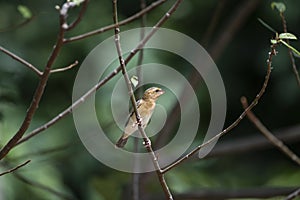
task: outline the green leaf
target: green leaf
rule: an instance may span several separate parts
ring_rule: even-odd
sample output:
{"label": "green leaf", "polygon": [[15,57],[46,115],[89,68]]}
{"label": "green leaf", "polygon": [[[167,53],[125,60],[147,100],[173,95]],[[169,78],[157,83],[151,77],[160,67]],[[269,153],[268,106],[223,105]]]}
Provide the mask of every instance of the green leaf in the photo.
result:
{"label": "green leaf", "polygon": [[138,84],[138,77],[136,76],[132,76],[131,79],[130,79],[134,87],[136,87]]}
{"label": "green leaf", "polygon": [[280,34],[279,35],[279,39],[286,39],[297,40],[297,37],[291,33],[282,33]]}
{"label": "green leaf", "polygon": [[286,7],[284,3],[280,2],[272,2],[271,4],[271,8],[274,9],[275,8],[281,13],[283,13],[286,9]]}
{"label": "green leaf", "polygon": [[71,1],[77,4],[77,6],[78,6],[86,0],[73,0]]}
{"label": "green leaf", "polygon": [[23,5],[18,5],[18,7],[17,8],[20,13],[23,17],[23,18],[28,19],[30,19],[32,16],[32,14],[29,8]]}

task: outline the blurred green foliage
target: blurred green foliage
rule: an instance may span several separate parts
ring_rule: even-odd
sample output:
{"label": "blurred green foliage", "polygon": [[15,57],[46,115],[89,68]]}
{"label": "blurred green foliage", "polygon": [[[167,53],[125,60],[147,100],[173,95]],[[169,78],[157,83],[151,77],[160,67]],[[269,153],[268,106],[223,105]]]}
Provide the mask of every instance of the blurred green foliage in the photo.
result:
{"label": "blurred green foliage", "polygon": [[[121,199],[124,191],[130,191],[131,174],[120,172],[105,166],[92,157],[82,145],[74,127],[71,114],[52,127],[10,152],[7,159],[14,166],[30,158],[32,162],[17,172],[28,179],[41,183],[74,199]],[[299,186],[300,174],[299,168],[276,149],[272,149],[259,152],[255,151],[240,155],[233,155],[184,163],[166,175],[171,191],[178,193],[205,188],[227,188],[277,186]],[[279,32],[283,32],[279,14],[270,8],[271,1],[261,1],[253,13],[239,29],[216,62],[222,75],[226,87],[228,111],[226,125],[230,124],[242,111],[239,98],[244,95],[251,100],[260,88],[266,71],[266,61],[269,49],[270,40],[274,35],[257,21],[258,16]],[[62,0],[20,1],[8,1],[0,0],[0,45],[33,64],[40,70],[44,68],[57,36],[59,21],[58,12],[54,6],[63,4]],[[286,49],[282,46],[278,48],[279,53],[274,59],[272,76],[266,94],[254,110],[270,130],[274,130],[299,124],[300,94]],[[30,70],[1,52],[0,59],[0,142],[2,146],[18,129],[24,117],[38,82],[36,75]],[[206,46],[209,52],[212,43],[228,28],[226,24],[241,3],[237,0],[226,1],[215,30],[210,36],[208,41],[202,41],[219,1],[215,0],[209,1],[190,0],[184,2],[178,10],[164,26],[185,33]],[[51,75],[39,108],[30,127],[30,131],[50,120],[71,104],[72,87],[77,71],[77,67],[62,73]],[[52,199],[59,199],[55,195],[22,182],[11,173],[0,178],[0,199]],[[95,1],[91,0],[86,13],[79,26],[68,34],[67,37],[81,34],[112,23],[112,8],[110,1]],[[112,30],[101,34],[66,45],[63,49],[53,67],[56,68],[67,66],[77,60],[81,63],[89,52],[102,41],[113,34]],[[300,1],[284,1],[286,8],[285,13],[289,31],[299,37],[300,29],[300,14],[299,9]],[[157,53],[149,51],[143,62],[158,62],[172,66],[188,77],[192,73],[188,67],[181,67],[182,61],[161,52]],[[257,130],[245,119],[241,125],[220,141],[227,141],[253,134]],[[108,104],[99,100],[99,117],[104,125],[112,132],[120,132],[113,124]],[[129,0],[119,2],[119,19],[125,19],[139,10],[139,1]],[[165,13],[173,1],[168,1],[147,15],[147,26],[153,26]],[[145,193],[156,194],[162,192],[157,179],[154,175],[149,179]],[[99,91],[101,98],[109,98],[113,82]],[[124,30],[141,26],[138,20],[120,28]],[[69,13],[69,19],[75,19],[80,8],[76,7]],[[42,151],[66,145],[65,149],[43,154]],[[208,109],[209,100],[201,100],[204,111]],[[290,147],[300,155],[299,142]],[[20,26],[26,17],[30,18],[29,13],[33,16],[28,23]],[[299,40],[291,43],[295,48],[300,49]],[[1,164],[1,171],[9,169]],[[25,9],[19,13],[21,4]],[[298,58],[295,62],[300,65]],[[199,99],[203,98],[199,92]],[[153,1],[147,1],[148,5]]]}

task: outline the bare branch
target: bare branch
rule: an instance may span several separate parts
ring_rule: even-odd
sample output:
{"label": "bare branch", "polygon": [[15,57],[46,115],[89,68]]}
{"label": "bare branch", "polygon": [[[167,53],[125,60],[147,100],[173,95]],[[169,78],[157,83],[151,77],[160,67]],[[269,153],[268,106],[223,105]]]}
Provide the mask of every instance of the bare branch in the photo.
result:
{"label": "bare branch", "polygon": [[86,11],[89,0],[85,0],[82,4],[81,9],[78,15],[77,16],[76,20],[69,25],[67,29],[68,31],[72,29],[78,25],[82,19],[83,16]]}
{"label": "bare branch", "polygon": [[[293,54],[291,49],[289,48],[288,47],[288,51],[292,66],[294,74],[295,74],[296,80],[299,87],[300,87],[300,78],[297,68]],[[280,11],[280,15],[282,22],[283,28],[285,33],[287,33],[287,25],[284,14],[281,12]],[[289,44],[289,40],[285,41]]]}
{"label": "bare branch", "polygon": [[272,68],[271,69],[272,64],[272,60],[273,56],[277,54],[276,49],[276,44],[272,44],[274,45],[271,45],[271,50],[270,50],[267,62],[267,71],[264,82],[261,89],[252,102],[232,124],[209,140],[204,143],[203,143],[197,147],[185,156],[176,161],[168,166],[164,169],[163,168],[163,173],[165,173],[189,158],[194,154],[198,152],[200,149],[223,136],[224,135],[237,126],[240,122],[246,115],[247,112],[255,107],[262,96],[263,95],[268,84]]}
{"label": "bare branch", "polygon": [[15,60],[19,62],[27,67],[35,73],[40,77],[41,77],[42,73],[41,71],[40,71],[34,66],[30,63],[26,61],[20,57],[4,48],[1,45],[0,47],[0,51],[1,51],[8,55]]}
{"label": "bare branch", "polygon": [[[154,2],[150,5],[141,11],[128,18],[127,18],[124,20],[119,22],[119,26],[121,26],[129,23],[137,19],[151,11],[155,8],[167,1],[165,0],[156,0],[158,1]],[[116,27],[115,24],[112,24],[96,30],[76,36],[74,36],[70,38],[64,40],[65,43],[69,43],[70,42],[79,40],[95,35],[114,29]]]}
{"label": "bare branch", "polygon": [[[247,137],[243,137],[239,139],[236,139],[224,142],[218,142],[218,143],[215,147],[205,158],[216,157],[224,156],[228,156],[232,154],[236,155],[239,154],[243,154],[247,152],[259,151],[271,148],[275,146],[273,145],[264,137],[253,132],[252,136]],[[291,144],[295,144],[300,141],[300,125],[296,125],[296,126],[284,128],[274,131],[274,134],[281,140],[287,143]],[[196,160],[198,157],[194,156]]]}
{"label": "bare branch", "polygon": [[300,196],[300,189],[299,189],[295,191],[286,197],[285,200],[291,200],[296,198]]}
{"label": "bare branch", "polygon": [[71,69],[76,66],[77,66],[79,62],[76,60],[75,62],[66,67],[52,70],[51,69],[50,73],[54,73],[61,72]]}
{"label": "bare branch", "polygon": [[260,188],[254,188],[232,189],[203,189],[199,191],[192,191],[188,193],[179,194],[174,197],[179,200],[187,199],[208,200],[214,200],[235,199],[264,199],[273,197],[277,197],[286,195],[295,190],[295,187],[278,187],[262,188],[258,187]]}
{"label": "bare branch", "polygon": [[[255,115],[251,110],[247,111],[247,116],[248,118],[256,127],[268,140],[280,150],[292,160],[298,164],[300,167],[300,160],[298,156],[291,150],[280,140],[271,133],[262,123]],[[246,97],[242,97],[241,100],[241,102],[245,110],[248,106],[248,103]]]}
{"label": "bare branch", "polygon": [[23,163],[11,169],[4,172],[0,173],[0,176],[2,176],[6,174],[11,173],[23,167],[29,163],[30,162],[32,161],[30,160],[28,160]]}

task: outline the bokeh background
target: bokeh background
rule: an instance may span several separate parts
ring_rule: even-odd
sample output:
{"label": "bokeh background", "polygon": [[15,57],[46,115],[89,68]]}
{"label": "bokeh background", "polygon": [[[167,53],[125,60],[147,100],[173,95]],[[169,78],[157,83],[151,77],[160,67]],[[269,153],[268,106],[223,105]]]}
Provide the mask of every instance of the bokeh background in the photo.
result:
{"label": "bokeh background", "polygon": [[[261,87],[266,73],[266,62],[270,45],[270,39],[276,35],[258,22],[260,17],[278,32],[284,32],[278,11],[270,9],[272,1],[247,0],[243,1],[236,0],[208,1],[190,0],[184,2],[163,27],[179,31],[188,35],[204,46],[216,63],[223,78],[227,95],[227,115],[225,127],[231,124],[243,110],[239,100],[242,95],[252,100]],[[0,199],[85,199],[89,200],[104,199],[132,199],[132,174],[120,172],[105,166],[91,156],[81,143],[73,124],[72,115],[69,115],[55,125],[11,151],[1,164],[1,172],[27,160],[32,160],[29,164],[15,173],[0,177]],[[235,129],[220,139],[214,151],[203,160],[193,158],[167,173],[166,178],[172,192],[181,198],[188,199],[187,195],[201,191],[208,195],[202,199],[218,199],[212,197],[220,192],[237,191],[255,188],[265,193],[269,188],[277,190],[295,188],[299,187],[300,173],[299,166],[266,141],[263,137],[248,120],[244,119]],[[63,1],[46,0],[36,1],[9,0],[0,0],[0,45],[35,65],[39,70],[43,70],[57,37],[59,18],[55,5],[62,5]],[[296,154],[300,155],[300,116],[300,93],[289,58],[287,48],[278,46],[278,55],[274,58],[272,75],[266,93],[254,110],[263,123],[273,132],[279,135]],[[38,82],[38,77],[30,70],[1,52],[0,57],[0,143],[1,147],[17,131],[26,113]],[[68,71],[51,75],[41,102],[28,131],[33,130],[56,116],[72,103],[72,89],[77,70],[76,67]],[[112,1],[100,1],[90,0],[86,13],[78,26],[66,35],[67,38],[112,24]],[[55,63],[54,68],[64,67],[77,60],[81,63],[90,51],[103,40],[115,33],[111,30],[101,34],[65,45]],[[188,78],[193,74],[190,67],[184,66],[184,62],[167,52],[145,51],[144,62],[156,62],[172,66]],[[111,131],[121,134],[120,130],[115,126],[106,100],[113,87],[113,81],[99,91],[97,108],[101,123]],[[157,178],[154,174],[140,175],[140,199],[163,199],[163,194]],[[205,84],[201,84],[201,77],[197,77],[200,81],[193,87],[198,93],[202,117],[198,136],[193,146],[200,144],[210,115],[209,110],[210,103],[206,93],[202,93]],[[300,27],[299,1],[284,1],[287,8],[285,14],[289,31],[299,37]],[[136,0],[119,1],[119,19],[125,19],[140,10],[140,3]],[[170,0],[148,13],[146,21],[147,26],[153,26],[167,11],[174,1]],[[16,8],[20,5],[24,5],[31,11],[33,17],[28,23]],[[142,26],[140,20],[136,20],[120,28],[124,30]],[[76,8],[69,13],[69,19],[75,19],[80,9]],[[40,188],[33,183],[41,184],[61,193],[57,195],[52,191]],[[172,128],[164,142],[169,141],[176,132],[176,127]],[[300,49],[299,40],[291,43],[295,48]],[[295,58],[298,66],[300,58]],[[154,1],[147,1],[148,6]],[[133,59],[132,65],[138,60]],[[178,116],[171,116],[176,120]]]}

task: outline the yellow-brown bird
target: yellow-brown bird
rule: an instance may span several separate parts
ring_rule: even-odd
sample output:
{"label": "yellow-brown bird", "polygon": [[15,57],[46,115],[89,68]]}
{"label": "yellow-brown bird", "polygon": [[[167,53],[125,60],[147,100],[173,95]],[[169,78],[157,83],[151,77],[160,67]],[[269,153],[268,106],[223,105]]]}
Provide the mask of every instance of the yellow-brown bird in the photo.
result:
{"label": "yellow-brown bird", "polygon": [[[144,92],[143,97],[139,100],[137,102],[137,109],[141,119],[142,127],[144,129],[145,129],[151,117],[156,105],[156,101],[164,92],[161,88],[155,87],[151,87]],[[138,130],[138,125],[134,111],[130,114],[130,115],[125,127],[124,131],[120,139],[116,142],[116,147],[123,148],[127,141],[129,136]]]}

